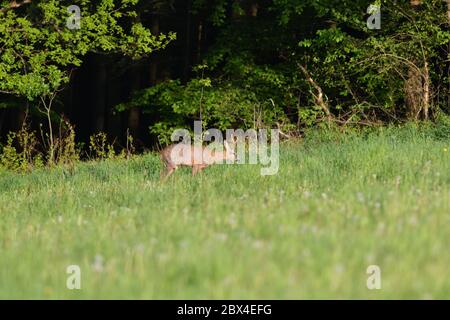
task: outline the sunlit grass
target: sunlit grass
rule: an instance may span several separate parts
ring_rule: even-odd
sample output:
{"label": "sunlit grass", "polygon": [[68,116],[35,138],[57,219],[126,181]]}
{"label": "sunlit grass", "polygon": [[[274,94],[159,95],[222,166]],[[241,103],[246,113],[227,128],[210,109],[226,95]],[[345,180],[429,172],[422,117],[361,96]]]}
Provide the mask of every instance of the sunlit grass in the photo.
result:
{"label": "sunlit grass", "polygon": [[[260,176],[260,167],[251,165],[217,166],[208,168],[199,176],[191,177],[189,169],[178,171],[165,183],[159,181],[160,160],[154,153],[129,160],[80,163],[73,171],[62,168],[40,170],[24,175],[4,171],[0,173],[0,298],[274,298],[450,298],[450,277],[448,273],[450,262],[450,141],[433,129],[419,130],[411,126],[402,129],[392,128],[361,134],[331,135],[311,133],[305,141],[281,145],[280,172],[274,176]],[[366,286],[368,265],[379,265],[382,272],[382,289],[370,291]],[[82,274],[81,290],[68,290],[66,268],[71,264],[80,265]]]}

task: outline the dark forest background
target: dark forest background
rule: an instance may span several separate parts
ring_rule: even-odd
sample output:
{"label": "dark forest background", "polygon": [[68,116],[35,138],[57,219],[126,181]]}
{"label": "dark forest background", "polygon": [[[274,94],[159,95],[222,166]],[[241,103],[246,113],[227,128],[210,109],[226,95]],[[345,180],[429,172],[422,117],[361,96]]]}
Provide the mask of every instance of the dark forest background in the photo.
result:
{"label": "dark forest background", "polygon": [[[21,130],[25,121],[32,130],[50,130],[41,103],[57,91],[49,112],[55,133],[59,126],[73,125],[77,142],[87,142],[92,134],[103,132],[120,147],[126,144],[127,134],[132,135],[137,150],[167,143],[172,129],[179,127],[191,127],[193,120],[202,120],[205,127],[239,127],[244,128],[279,127],[285,137],[299,135],[303,129],[323,123],[369,126],[395,122],[433,120],[449,111],[449,46],[450,2],[429,0],[418,1],[246,0],[150,0],[141,1],[1,1],[2,33],[0,56],[3,65],[0,74],[0,135],[4,144],[9,132]],[[151,48],[134,57],[131,42],[111,48],[102,44],[103,37],[123,37],[100,32],[102,26],[82,24],[84,20],[100,11],[105,16],[119,10],[126,2],[125,12],[135,12],[127,18],[118,17],[116,22],[127,33],[135,22],[156,37],[164,35],[167,42],[162,45],[153,39],[143,44]],[[51,66],[68,74],[66,80],[49,90],[30,93],[18,88],[25,80],[24,75],[36,74],[35,82],[45,83],[52,73],[41,71],[36,65]],[[63,31],[68,8],[72,3],[81,6],[81,29]],[[59,46],[77,58],[79,62],[57,60],[48,55],[35,65],[31,56],[58,50]],[[367,27],[368,9],[370,4],[381,5],[382,26],[378,31]],[[89,35],[79,43],[88,46],[98,41],[102,47],[87,47],[86,51],[70,49],[70,38],[89,31]],[[46,34],[33,44],[33,51],[27,51],[20,44],[44,29]],[[133,34],[138,47],[141,43],[140,35]],[[99,19],[106,29],[110,22]],[[18,19],[25,19],[31,23],[27,26]],[[55,34],[51,46],[47,41]],[[53,15],[46,24],[46,15]]]}

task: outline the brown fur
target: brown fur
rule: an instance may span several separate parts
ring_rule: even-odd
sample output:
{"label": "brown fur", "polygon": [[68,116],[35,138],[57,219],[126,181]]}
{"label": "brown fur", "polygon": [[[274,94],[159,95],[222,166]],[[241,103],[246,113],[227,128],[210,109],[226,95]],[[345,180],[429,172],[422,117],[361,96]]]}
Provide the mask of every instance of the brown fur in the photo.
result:
{"label": "brown fur", "polygon": [[[181,166],[187,166],[192,167],[192,175],[196,174],[205,168],[216,163],[228,160],[235,160],[235,154],[225,141],[225,151],[213,151],[205,147],[200,147],[178,144],[169,145],[161,151],[161,158],[166,167],[166,171],[162,173],[161,178],[166,179],[176,170]],[[195,163],[194,158],[195,153],[197,155],[197,159],[201,159],[201,163]],[[176,146],[179,150],[174,150]],[[189,155],[189,150],[190,152],[190,158]]]}

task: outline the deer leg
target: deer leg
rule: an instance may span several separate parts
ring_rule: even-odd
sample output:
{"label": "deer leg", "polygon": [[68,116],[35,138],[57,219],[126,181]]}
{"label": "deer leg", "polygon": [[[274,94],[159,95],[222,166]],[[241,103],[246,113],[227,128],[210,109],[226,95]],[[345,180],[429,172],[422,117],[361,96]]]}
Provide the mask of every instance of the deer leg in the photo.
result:
{"label": "deer leg", "polygon": [[161,174],[161,179],[165,181],[176,169],[176,167],[167,167],[165,173]]}
{"label": "deer leg", "polygon": [[192,175],[196,175],[196,174],[201,172],[203,169],[207,167],[207,165],[198,165],[194,166],[192,171]]}

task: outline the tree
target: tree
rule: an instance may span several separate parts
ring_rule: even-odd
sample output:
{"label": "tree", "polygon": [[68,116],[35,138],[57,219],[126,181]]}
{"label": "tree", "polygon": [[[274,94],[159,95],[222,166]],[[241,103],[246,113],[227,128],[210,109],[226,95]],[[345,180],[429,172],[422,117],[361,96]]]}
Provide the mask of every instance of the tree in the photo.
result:
{"label": "tree", "polygon": [[[154,35],[140,23],[131,21],[136,15],[135,7],[140,0],[123,0],[119,2],[111,0],[100,0],[96,1],[80,0],[60,1],[54,0],[40,1],[26,0],[21,2],[13,1],[2,1],[0,9],[0,33],[4,36],[0,37],[0,92],[26,98],[30,101],[38,101],[36,107],[47,117],[49,142],[48,163],[53,163],[55,159],[55,149],[52,125],[52,107],[58,94],[69,81],[73,69],[81,65],[84,57],[90,52],[101,53],[118,53],[138,59],[148,55],[156,50],[164,48],[175,38],[174,33]],[[76,15],[78,10],[81,16],[79,20]],[[69,7],[75,11],[68,11]]]}
{"label": "tree", "polygon": [[280,15],[280,21],[287,27],[305,13],[312,9],[315,22],[310,33],[304,31],[298,50],[292,47],[284,54],[293,62],[297,61],[312,70],[315,76],[323,85],[322,89],[333,105],[334,112],[341,112],[354,115],[361,110],[380,110],[388,114],[394,113],[400,116],[404,113],[411,119],[428,119],[433,110],[435,92],[435,85],[442,81],[442,76],[434,72],[445,60],[442,54],[442,47],[449,43],[450,33],[446,26],[448,18],[442,1],[438,0],[397,2],[384,0],[376,1],[382,10],[382,28],[378,30],[369,30],[366,26],[365,8],[369,2],[357,0],[347,1],[326,0],[320,1],[275,0],[275,9]]}

